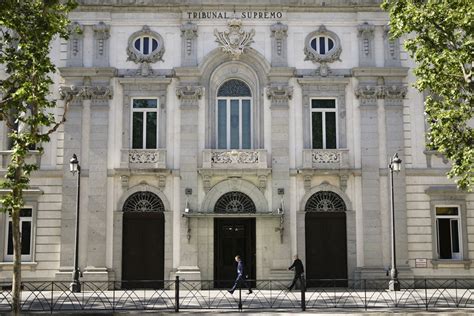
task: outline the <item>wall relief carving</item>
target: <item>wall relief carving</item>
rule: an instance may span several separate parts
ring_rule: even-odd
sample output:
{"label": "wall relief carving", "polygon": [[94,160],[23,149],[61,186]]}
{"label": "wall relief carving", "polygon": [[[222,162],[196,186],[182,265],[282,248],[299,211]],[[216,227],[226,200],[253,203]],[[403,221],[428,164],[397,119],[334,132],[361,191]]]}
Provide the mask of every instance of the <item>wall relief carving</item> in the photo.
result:
{"label": "wall relief carving", "polygon": [[229,54],[232,58],[234,60],[238,59],[243,52],[254,42],[253,38],[255,34],[254,28],[247,32],[242,29],[242,21],[234,18],[228,22],[228,30],[220,32],[215,28],[214,33],[217,42],[221,48],[223,52]]}

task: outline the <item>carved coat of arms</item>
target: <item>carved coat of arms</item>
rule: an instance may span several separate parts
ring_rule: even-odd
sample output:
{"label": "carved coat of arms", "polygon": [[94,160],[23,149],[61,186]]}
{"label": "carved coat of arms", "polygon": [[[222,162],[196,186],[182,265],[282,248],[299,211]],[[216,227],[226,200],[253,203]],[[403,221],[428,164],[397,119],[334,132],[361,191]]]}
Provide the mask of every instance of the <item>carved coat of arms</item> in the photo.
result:
{"label": "carved coat of arms", "polygon": [[238,59],[245,49],[250,46],[250,44],[254,42],[253,38],[255,34],[255,30],[253,29],[248,32],[241,29],[242,25],[241,21],[237,19],[233,19],[228,22],[228,30],[221,32],[216,29],[214,30],[214,34],[216,37],[216,41],[225,53],[227,53],[231,55],[233,59]]}

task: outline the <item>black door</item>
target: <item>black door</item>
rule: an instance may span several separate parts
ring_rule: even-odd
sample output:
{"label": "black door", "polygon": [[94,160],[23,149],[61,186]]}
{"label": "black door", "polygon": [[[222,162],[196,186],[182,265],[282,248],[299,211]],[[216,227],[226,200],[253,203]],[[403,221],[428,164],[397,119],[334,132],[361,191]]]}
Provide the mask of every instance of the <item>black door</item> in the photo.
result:
{"label": "black door", "polygon": [[[347,262],[346,229],[346,216],[345,212],[306,212],[305,233],[306,237],[305,241],[306,245],[306,271],[307,287],[347,286]],[[317,279],[331,279],[332,281],[310,281]],[[335,279],[344,279],[339,281],[333,281]]]}
{"label": "black door", "polygon": [[[236,277],[236,267],[235,256],[240,255],[244,264],[245,273],[249,279],[256,279],[256,258],[255,225],[255,218],[240,219],[234,218],[215,218],[214,223],[214,288],[227,288],[231,287]],[[252,288],[256,285],[252,282]]]}
{"label": "black door", "polygon": [[[162,212],[124,212],[123,221],[122,276],[122,288],[162,288],[164,276],[164,216]],[[139,282],[136,280],[144,280]]]}

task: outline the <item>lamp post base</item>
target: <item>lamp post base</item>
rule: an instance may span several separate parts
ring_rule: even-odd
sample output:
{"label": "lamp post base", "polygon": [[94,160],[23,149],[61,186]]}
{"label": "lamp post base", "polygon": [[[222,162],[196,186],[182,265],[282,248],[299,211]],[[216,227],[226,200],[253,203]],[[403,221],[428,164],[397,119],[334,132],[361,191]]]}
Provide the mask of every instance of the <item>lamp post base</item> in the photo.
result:
{"label": "lamp post base", "polygon": [[81,291],[81,284],[78,280],[74,280],[70,285],[70,291],[74,293],[80,293]]}
{"label": "lamp post base", "polygon": [[398,280],[399,279],[393,279],[389,281],[389,290],[392,291],[400,291],[400,284]]}

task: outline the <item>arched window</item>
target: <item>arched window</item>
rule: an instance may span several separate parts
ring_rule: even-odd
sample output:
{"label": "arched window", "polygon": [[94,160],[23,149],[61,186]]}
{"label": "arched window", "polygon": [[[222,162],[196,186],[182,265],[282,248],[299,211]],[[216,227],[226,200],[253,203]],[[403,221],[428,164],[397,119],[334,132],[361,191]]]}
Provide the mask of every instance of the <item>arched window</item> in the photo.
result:
{"label": "arched window", "polygon": [[251,132],[252,120],[251,97],[251,91],[247,84],[240,80],[233,79],[227,81],[218,89],[217,96],[217,149],[250,149],[252,146],[252,137]]}
{"label": "arched window", "polygon": [[145,191],[140,191],[142,192],[137,192],[133,194],[125,201],[123,209],[124,212],[162,212],[165,210],[164,205],[161,199],[155,194],[151,192]]}
{"label": "arched window", "polygon": [[340,196],[333,192],[329,191],[319,191],[311,196],[308,200],[305,207],[305,212],[332,212],[337,211],[346,212],[346,206],[343,200]]}
{"label": "arched window", "polygon": [[214,210],[215,213],[256,213],[256,209],[255,205],[250,197],[243,193],[235,191],[224,194],[224,195],[219,198],[215,205]]}

